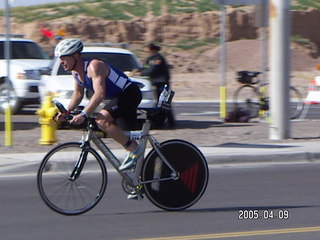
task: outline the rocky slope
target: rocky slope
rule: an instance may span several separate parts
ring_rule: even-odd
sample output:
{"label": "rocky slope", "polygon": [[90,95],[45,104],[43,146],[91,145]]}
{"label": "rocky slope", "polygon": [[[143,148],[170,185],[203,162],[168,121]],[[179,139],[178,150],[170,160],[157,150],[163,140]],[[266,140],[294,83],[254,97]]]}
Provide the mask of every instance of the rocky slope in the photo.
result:
{"label": "rocky slope", "polygon": [[[56,31],[61,28],[65,29],[68,36],[82,36],[86,41],[115,42],[148,42],[153,41],[167,43],[175,42],[186,39],[211,39],[219,37],[220,31],[220,12],[206,12],[204,13],[197,13],[173,15],[167,14],[157,17],[137,18],[130,21],[111,21],[90,17],[79,16],[44,22],[36,22],[23,24],[12,22],[12,29],[14,33],[22,33],[40,42],[45,42],[40,33],[40,26],[44,25],[51,30]],[[259,37],[259,30],[255,25],[255,13],[251,11],[234,10],[229,12],[227,18],[228,24],[227,31],[228,40],[231,41],[242,39],[253,39]],[[320,31],[319,25],[320,19],[320,10],[316,9],[311,9],[307,11],[292,11],[292,35],[298,36],[309,39],[320,47],[320,41],[319,37]]]}
{"label": "rocky slope", "polygon": [[[33,39],[49,50],[56,44],[56,40],[48,38],[42,35],[40,29],[44,27],[55,32],[63,28],[66,32],[66,37],[79,37],[88,42],[129,42],[131,50],[137,53],[140,58],[146,57],[142,51],[144,43],[154,41],[163,45],[163,52],[174,67],[174,71],[180,73],[216,71],[219,66],[219,47],[217,41],[220,34],[220,12],[207,12],[205,13],[198,13],[174,15],[165,14],[159,17],[136,18],[130,21],[111,21],[81,16],[65,18],[46,22],[35,22],[23,24],[12,21],[12,33],[24,34],[28,38]],[[261,47],[259,39],[261,30],[255,26],[255,14],[251,11],[234,10],[227,14],[228,25],[227,29],[228,45],[228,70],[232,71],[246,68],[255,70],[260,68]],[[320,18],[320,10],[311,9],[307,11],[292,11],[292,35],[301,37],[301,39],[309,39],[308,43],[302,47],[298,45],[292,45],[293,71],[305,71],[313,69],[319,55],[320,43],[320,30],[319,26]],[[188,50],[182,49],[177,46],[183,42],[185,44],[205,42],[202,46]],[[2,25],[0,31],[4,32]]]}

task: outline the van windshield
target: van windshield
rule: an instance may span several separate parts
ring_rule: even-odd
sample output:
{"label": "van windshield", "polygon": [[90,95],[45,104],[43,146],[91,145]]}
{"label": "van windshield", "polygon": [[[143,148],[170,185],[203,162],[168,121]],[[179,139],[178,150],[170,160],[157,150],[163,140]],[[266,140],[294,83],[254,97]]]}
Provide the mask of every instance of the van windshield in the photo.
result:
{"label": "van windshield", "polygon": [[[25,41],[11,41],[10,43],[11,55],[11,59],[50,59],[40,46],[33,42]],[[4,41],[0,41],[0,59],[5,59],[4,48],[5,43]]]}

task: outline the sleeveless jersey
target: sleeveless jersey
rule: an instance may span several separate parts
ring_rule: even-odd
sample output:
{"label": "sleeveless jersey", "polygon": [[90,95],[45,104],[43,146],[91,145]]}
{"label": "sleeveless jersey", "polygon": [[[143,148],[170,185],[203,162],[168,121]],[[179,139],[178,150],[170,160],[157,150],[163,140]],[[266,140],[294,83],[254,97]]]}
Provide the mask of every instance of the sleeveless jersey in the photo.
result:
{"label": "sleeveless jersey", "polygon": [[[112,99],[118,97],[120,93],[121,93],[131,84],[131,80],[122,72],[106,63],[108,65],[109,69],[109,73],[105,80],[105,99]],[[78,73],[75,73],[75,78],[79,85],[92,91],[93,91],[92,79],[87,76],[87,68],[91,60],[86,59],[82,59],[84,60],[84,83],[81,82],[79,78]]]}

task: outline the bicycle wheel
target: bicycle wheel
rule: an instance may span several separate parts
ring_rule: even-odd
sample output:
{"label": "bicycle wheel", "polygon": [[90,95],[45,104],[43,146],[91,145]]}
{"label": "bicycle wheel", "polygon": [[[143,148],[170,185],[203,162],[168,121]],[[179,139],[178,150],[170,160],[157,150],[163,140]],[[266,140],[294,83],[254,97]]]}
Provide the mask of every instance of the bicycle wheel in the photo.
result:
{"label": "bicycle wheel", "polygon": [[303,110],[304,105],[303,100],[303,98],[300,92],[295,88],[291,86],[290,87],[289,91],[290,97],[290,119],[294,119],[299,117],[301,114]]}
{"label": "bicycle wheel", "polygon": [[107,182],[107,174],[105,165],[102,159],[94,149],[90,147],[88,149],[87,159],[79,176],[76,180],[71,180],[70,177],[81,154],[82,150],[79,143],[65,143],[54,148],[46,155],[42,161],[38,171],[37,178],[38,189],[41,197],[48,207],[57,212],[64,215],[78,215],[86,212],[93,208],[102,198],[106,188]]}
{"label": "bicycle wheel", "polygon": [[249,118],[254,118],[259,116],[260,104],[260,96],[257,90],[258,89],[251,85],[244,85],[239,88],[238,88],[234,94],[234,103],[236,108],[241,109],[250,113]]}
{"label": "bicycle wheel", "polygon": [[[200,151],[191,143],[181,140],[171,140],[161,143],[161,151],[162,153],[174,169],[179,173],[179,177],[174,180],[166,180],[149,183],[144,184],[144,190],[147,197],[153,204],[162,209],[169,211],[177,211],[185,209],[196,203],[202,196],[207,186],[209,174],[206,160]],[[160,158],[154,149],[146,157],[142,170],[142,181],[148,181],[156,179],[170,178],[172,172]]]}

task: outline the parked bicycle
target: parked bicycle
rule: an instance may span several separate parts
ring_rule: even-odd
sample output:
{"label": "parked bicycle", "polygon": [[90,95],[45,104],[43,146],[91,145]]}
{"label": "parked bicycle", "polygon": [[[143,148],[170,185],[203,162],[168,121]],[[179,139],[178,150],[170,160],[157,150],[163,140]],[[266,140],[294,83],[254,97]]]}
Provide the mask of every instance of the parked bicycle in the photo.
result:
{"label": "parked bicycle", "polygon": [[[255,118],[259,116],[260,111],[269,111],[269,98],[263,90],[269,83],[261,83],[257,76],[262,72],[246,71],[237,71],[237,81],[243,84],[234,92],[233,101],[236,109],[241,109],[248,112],[250,118]],[[294,87],[290,85],[289,89],[290,109],[290,119],[298,118],[301,114],[304,106],[302,94]]]}
{"label": "parked bicycle", "polygon": [[135,166],[129,170],[120,171],[119,167],[121,163],[108,147],[102,140],[104,133],[99,130],[93,117],[88,118],[81,142],[70,142],[59,145],[47,153],[40,165],[37,176],[38,189],[42,199],[49,208],[63,215],[77,215],[85,213],[95,207],[102,198],[105,192],[107,184],[107,170],[104,161],[98,152],[91,144],[92,142],[122,177],[122,188],[128,194],[137,194],[140,199],[144,194],[155,206],[168,211],[179,211],[194,205],[201,197],[205,191],[208,181],[209,175],[207,163],[205,158],[198,148],[189,142],[177,139],[167,141],[160,143],[149,133],[152,117],[157,115],[159,111],[164,111],[169,109],[173,93],[169,92],[161,107],[149,109],[138,109],[146,115],[141,131],[133,131],[129,132],[132,139],[138,140],[145,151],[148,141],[153,149],[144,158],[144,154],[138,160]]}

